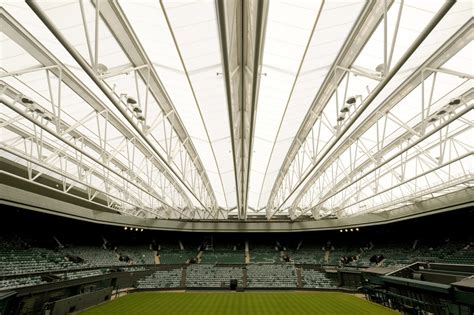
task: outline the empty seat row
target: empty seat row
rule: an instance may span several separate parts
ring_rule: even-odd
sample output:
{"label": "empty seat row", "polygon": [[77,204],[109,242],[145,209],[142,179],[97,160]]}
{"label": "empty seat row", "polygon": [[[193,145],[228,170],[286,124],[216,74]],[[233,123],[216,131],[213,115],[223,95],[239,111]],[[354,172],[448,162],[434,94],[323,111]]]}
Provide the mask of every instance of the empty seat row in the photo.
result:
{"label": "empty seat row", "polygon": [[187,268],[186,281],[186,287],[228,287],[231,279],[235,279],[238,281],[238,285],[242,287],[243,281],[242,283],[243,274],[242,267],[223,267],[210,265],[194,264],[196,265],[191,265]]}
{"label": "empty seat row", "polygon": [[176,288],[180,287],[181,283],[182,272],[182,268],[175,268],[177,269],[165,270],[157,270],[152,274],[142,279],[137,282],[137,288],[142,289],[168,288]]}
{"label": "empty seat row", "polygon": [[297,284],[296,268],[292,265],[273,265],[271,264],[265,265],[247,265],[247,287],[252,288],[270,288],[274,287],[281,288],[296,288]]}

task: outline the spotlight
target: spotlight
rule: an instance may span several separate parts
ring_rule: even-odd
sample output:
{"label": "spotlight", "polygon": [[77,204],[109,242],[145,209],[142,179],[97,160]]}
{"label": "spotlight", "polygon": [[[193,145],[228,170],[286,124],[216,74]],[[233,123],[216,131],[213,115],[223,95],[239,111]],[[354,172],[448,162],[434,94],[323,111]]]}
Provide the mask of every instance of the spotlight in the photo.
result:
{"label": "spotlight", "polygon": [[353,232],[353,229],[351,227],[350,231]]}
{"label": "spotlight", "polygon": [[27,97],[23,97],[22,99],[21,97],[21,101],[25,104],[33,104],[34,102],[28,98]]}
{"label": "spotlight", "polygon": [[354,229],[357,231],[359,231],[359,228]]}
{"label": "spotlight", "polygon": [[38,107],[37,106],[34,110],[34,112],[35,112],[42,115],[43,114],[45,113],[43,109]]}
{"label": "spotlight", "polygon": [[345,232],[348,232],[348,229],[345,229]]}
{"label": "spotlight", "polygon": [[349,97],[346,101],[347,104],[351,105],[355,103],[356,103],[356,97],[352,96],[353,97]]}
{"label": "spotlight", "polygon": [[144,121],[145,119],[145,117],[144,116],[140,114],[140,115],[137,116],[137,119],[140,121]]}
{"label": "spotlight", "polygon": [[337,119],[338,122],[343,121],[345,119],[344,115],[339,115]]}
{"label": "spotlight", "polygon": [[449,104],[450,105],[458,105],[462,102],[461,101],[460,99],[454,99],[450,101]]}
{"label": "spotlight", "polygon": [[436,115],[438,115],[438,116],[446,114],[447,112],[447,111],[443,109],[439,111],[439,113],[438,111]]}
{"label": "spotlight", "polygon": [[129,227],[124,227],[124,230],[127,230],[128,228]]}
{"label": "spotlight", "polygon": [[434,117],[431,118],[431,120],[430,118],[428,122],[434,122],[438,120],[438,118]]}
{"label": "spotlight", "polygon": [[349,106],[343,106],[340,110],[341,113],[346,113],[350,111]]}
{"label": "spotlight", "polygon": [[382,74],[385,73],[385,64],[378,64],[380,65],[376,66],[375,71]]}
{"label": "spotlight", "polygon": [[133,105],[137,104],[137,102],[134,98],[130,97],[127,97],[127,101],[126,99],[127,104],[129,104]]}
{"label": "spotlight", "polygon": [[47,121],[52,121],[52,118],[49,116],[45,116],[47,115],[43,116],[43,119]]}
{"label": "spotlight", "polygon": [[99,63],[97,66],[97,72],[100,74],[104,74],[108,71],[108,67],[106,65]]}
{"label": "spotlight", "polygon": [[342,228],[341,230],[340,228],[340,232],[343,232]]}
{"label": "spotlight", "polygon": [[136,104],[133,108],[133,111],[136,113],[142,113],[142,109],[138,106]]}
{"label": "spotlight", "polygon": [[145,230],[143,228],[139,231],[143,232]]}
{"label": "spotlight", "polygon": [[136,228],[135,231],[138,231],[138,228]]}

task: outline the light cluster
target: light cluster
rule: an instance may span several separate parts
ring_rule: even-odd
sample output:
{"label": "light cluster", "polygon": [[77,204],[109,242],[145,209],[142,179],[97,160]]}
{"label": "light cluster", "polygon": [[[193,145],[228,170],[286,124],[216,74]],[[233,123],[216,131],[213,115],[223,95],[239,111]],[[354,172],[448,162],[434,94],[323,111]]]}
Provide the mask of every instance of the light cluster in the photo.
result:
{"label": "light cluster", "polygon": [[359,229],[360,228],[352,228],[348,229],[340,229],[341,234],[343,232],[352,232],[357,231],[358,233]]}
{"label": "light cluster", "polygon": [[125,230],[135,231],[133,230],[138,231],[139,231],[143,232],[144,230],[142,227],[141,229],[137,228],[129,227],[125,226],[124,229]]}

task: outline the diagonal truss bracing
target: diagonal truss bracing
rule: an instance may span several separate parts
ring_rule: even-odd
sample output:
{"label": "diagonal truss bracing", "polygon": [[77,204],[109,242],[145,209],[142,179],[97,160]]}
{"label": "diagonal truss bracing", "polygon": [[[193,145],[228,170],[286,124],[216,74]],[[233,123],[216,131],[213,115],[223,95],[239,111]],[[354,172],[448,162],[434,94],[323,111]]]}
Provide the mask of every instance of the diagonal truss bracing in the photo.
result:
{"label": "diagonal truss bracing", "polygon": [[[120,119],[107,109],[107,107],[69,70],[57,60],[38,42],[11,17],[7,12],[2,9],[1,14],[2,31],[17,42],[27,52],[42,64],[43,68],[28,69],[20,72],[2,74],[3,77],[13,76],[17,78],[23,74],[29,73],[35,71],[46,70],[48,74],[58,78],[59,83],[58,88],[58,97],[51,113],[42,109],[43,114],[47,113],[48,119],[43,119],[37,120],[43,123],[54,123],[54,131],[58,137],[71,137],[74,139],[83,139],[92,147],[107,164],[115,161],[107,145],[105,134],[99,144],[93,144],[87,136],[82,136],[78,135],[77,128],[87,120],[78,121],[76,125],[72,126],[62,123],[61,118],[62,112],[61,107],[61,83],[63,83],[72,90],[77,92],[84,101],[91,106],[95,113],[92,113],[88,119],[95,118],[101,120],[102,128],[103,133],[107,128],[107,123],[116,128],[120,133],[123,138],[122,143],[129,144],[132,149],[136,148],[143,153],[146,158],[142,163],[148,167],[156,168],[156,174],[162,173],[169,182],[185,201],[188,209],[192,209],[192,203],[175,180],[158,159],[152,157],[152,153],[148,147],[140,141],[139,137],[126,127]],[[135,163],[131,163],[118,169],[128,169]],[[12,94],[12,90],[3,85],[4,92],[8,91]],[[132,174],[129,178],[136,179]],[[21,95],[17,91],[16,95]]]}
{"label": "diagonal truss bracing", "polygon": [[461,195],[460,203],[474,186],[474,147],[469,141],[473,131],[474,98],[472,64],[474,29],[471,2],[448,0],[434,1],[430,6],[420,7],[415,0],[294,1],[242,0],[129,2],[125,0],[78,0],[61,3],[30,0],[4,4],[0,9],[0,45],[4,48],[0,63],[0,160],[6,180],[19,195],[31,188],[50,193],[61,201],[88,205],[91,209],[144,218],[199,220],[247,219],[288,220],[287,225],[300,225],[301,221],[337,218],[348,220],[375,217],[387,220],[402,213],[428,212],[424,205],[439,205]]}
{"label": "diagonal truss bracing", "polygon": [[[28,4],[44,23],[117,109],[133,127],[135,131],[152,150],[154,154],[175,178],[192,196],[194,207],[203,208],[198,211],[205,211],[207,219],[217,217],[217,205],[211,186],[190,138],[181,122],[146,55],[130,29],[123,29],[125,25],[118,23],[113,23],[114,26],[122,28],[120,32],[113,34],[119,36],[118,41],[130,62],[130,66],[125,65],[119,69],[108,69],[104,71],[104,67],[99,63],[97,53],[93,60],[88,60],[78,52],[66,38],[61,30],[56,27],[38,3],[29,0]],[[112,79],[116,76],[124,76],[129,73],[134,73],[135,79],[136,90],[139,110],[134,111],[137,100],[130,102],[128,95],[130,91],[116,91]],[[102,2],[100,1],[96,7],[96,32],[101,20],[100,15]],[[158,126],[164,127],[164,132],[160,131],[160,135],[164,133],[164,139],[157,139],[154,135]],[[159,106],[160,110],[152,110],[148,105],[153,99],[155,106]],[[144,100],[140,102],[140,86],[145,92],[141,95]],[[96,39],[95,44],[96,51],[100,42]]]}
{"label": "diagonal truss bracing", "polygon": [[[271,193],[266,205],[267,218],[271,218],[276,212],[274,202],[277,197],[278,192],[282,189],[283,181],[290,180],[288,174],[292,165],[304,141],[310,134],[314,125],[320,116],[320,113],[331,96],[335,84],[339,84],[344,77],[345,71],[341,70],[350,67],[364,46],[367,40],[371,35],[382,19],[384,15],[384,1],[369,1],[344,45],[342,49],[331,68],[312,104],[296,136],[293,141],[273,186]],[[393,1],[386,1],[386,6],[390,6]],[[320,137],[316,134],[315,137]]]}
{"label": "diagonal truss bracing", "polygon": [[[416,50],[454,4],[454,1],[447,1],[440,9],[422,32],[417,37],[398,62],[389,69],[387,67],[381,75],[377,85],[372,89],[367,97],[351,116],[343,122],[338,122],[332,138],[328,144],[322,149],[323,153],[318,152],[317,156],[311,158],[313,161],[307,170],[298,174],[286,177],[290,181],[288,185],[274,186],[274,189],[267,205],[267,217],[270,217],[284,208],[288,207],[287,203],[291,203],[300,194],[302,186],[307,189],[312,185],[308,184],[311,177],[314,172],[319,172],[322,163],[337,146],[341,139],[354,139],[345,135],[347,131],[351,129],[356,120],[362,115],[365,110],[404,64]],[[318,120],[320,124],[324,124],[324,117],[317,113],[309,111],[308,115],[312,123]],[[339,83],[337,81],[327,86],[326,94],[335,94],[337,99],[336,89]],[[303,132],[307,135],[312,129],[312,124],[301,128],[299,133]],[[382,9],[378,16],[383,17],[388,7],[382,5]],[[345,67],[339,67],[343,72],[354,71]],[[294,140],[301,143],[304,142],[298,135]],[[357,103],[357,96],[355,96],[352,103]],[[357,126],[365,126],[363,123]],[[376,27],[374,23],[371,27]],[[332,130],[332,125],[328,128]],[[332,153],[330,157],[335,157]],[[320,137],[315,136],[316,140]]]}
{"label": "diagonal truss bracing", "polygon": [[[435,86],[436,74],[440,72],[448,73],[459,78],[459,90],[465,90],[472,83],[473,75],[454,72],[439,68],[445,62],[472,41],[474,35],[473,28],[473,20],[471,19],[448,41],[395,90],[391,94],[380,106],[369,114],[361,124],[332,152],[331,157],[325,160],[313,174],[293,201],[291,207],[291,212],[301,208],[299,204],[305,194],[311,189],[316,181],[330,168],[338,165],[340,157],[345,153],[351,156],[351,165],[355,164],[357,148],[361,149],[367,157],[366,162],[359,167],[351,167],[348,173],[344,173],[344,177],[339,183],[335,182],[331,184],[331,191],[320,200],[324,201],[345,188],[340,186],[342,182],[346,183],[361,179],[387,163],[407,150],[406,144],[412,146],[433,134],[432,130],[428,133],[427,127],[431,126],[437,130],[443,125],[456,121],[463,116],[454,111],[458,109],[469,112],[473,105],[468,104],[472,101],[472,91],[468,90],[461,95],[456,95],[456,89],[450,93],[451,97],[455,96],[460,102],[453,105],[449,99],[445,101],[445,105],[438,110],[432,108],[433,99],[425,100],[425,82],[428,77],[432,77],[431,95]],[[409,126],[412,122],[402,121],[389,111],[419,85],[421,85],[422,100],[418,115],[419,123],[415,126]],[[377,135],[377,153],[368,152],[367,148],[363,146],[363,134],[372,127],[376,129]],[[391,136],[385,133],[385,128],[387,121],[392,121],[407,131],[392,142],[385,140]],[[389,158],[383,155],[398,147],[403,150]],[[364,166],[370,165],[375,165],[372,170],[364,170],[361,177],[360,174]],[[295,218],[307,212],[308,208],[297,215],[293,212]]]}

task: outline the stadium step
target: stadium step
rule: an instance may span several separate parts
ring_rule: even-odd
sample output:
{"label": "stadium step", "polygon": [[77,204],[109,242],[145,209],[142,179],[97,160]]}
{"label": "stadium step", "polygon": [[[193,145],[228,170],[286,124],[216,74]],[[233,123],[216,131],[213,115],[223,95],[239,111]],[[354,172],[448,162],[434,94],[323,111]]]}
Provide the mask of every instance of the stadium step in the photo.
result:
{"label": "stadium step", "polygon": [[187,273],[187,269],[188,268],[184,267],[183,266],[182,271],[180,285],[180,287],[184,288],[185,286],[186,288],[186,281]]}
{"label": "stadium step", "polygon": [[243,284],[242,284],[244,288],[247,288],[248,281],[247,280],[247,269],[245,268],[242,269],[243,273],[242,280]]}
{"label": "stadium step", "polygon": [[302,282],[302,272],[301,268],[296,268],[297,282],[297,288],[301,288],[303,287]]}

